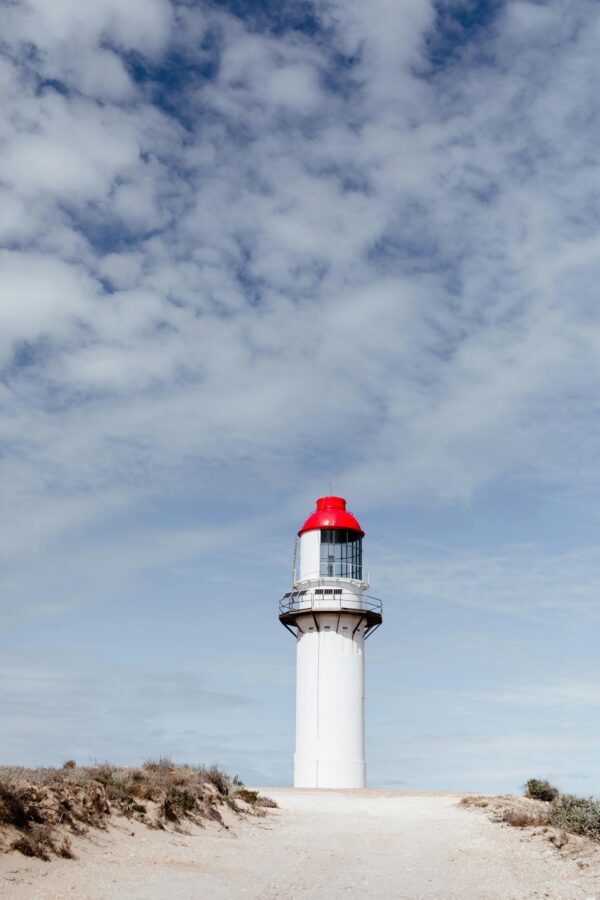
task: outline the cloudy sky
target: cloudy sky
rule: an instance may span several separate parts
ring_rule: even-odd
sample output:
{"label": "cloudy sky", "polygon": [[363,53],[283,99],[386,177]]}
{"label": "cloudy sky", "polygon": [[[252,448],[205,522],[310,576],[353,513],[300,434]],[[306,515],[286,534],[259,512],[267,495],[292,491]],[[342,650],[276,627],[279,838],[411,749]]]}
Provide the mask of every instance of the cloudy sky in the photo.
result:
{"label": "cloudy sky", "polygon": [[294,643],[277,621],[277,600],[289,585],[294,534],[321,494],[341,493],[366,530],[365,555],[374,594],[384,599],[385,623],[368,644],[367,733],[371,785],[515,791],[531,775],[549,776],[564,789],[600,793],[600,519],[600,319],[597,288],[600,277],[600,8],[594,0],[287,0],[95,0],[13,0],[3,6],[0,51],[0,512],[0,747],[3,761],[30,764],[99,760],[132,763],[160,755],[221,765],[253,783],[290,783],[293,746]]}

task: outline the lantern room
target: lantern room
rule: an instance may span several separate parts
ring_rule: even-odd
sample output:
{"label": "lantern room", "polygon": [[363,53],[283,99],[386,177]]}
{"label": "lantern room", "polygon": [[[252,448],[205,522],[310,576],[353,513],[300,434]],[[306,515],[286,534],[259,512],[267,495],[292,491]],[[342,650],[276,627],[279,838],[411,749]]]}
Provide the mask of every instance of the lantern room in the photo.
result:
{"label": "lantern room", "polygon": [[298,533],[300,538],[300,581],[327,578],[339,578],[363,581],[362,540],[364,533],[355,517],[346,508],[346,501],[341,497],[330,496],[317,499],[316,509],[308,518]]}

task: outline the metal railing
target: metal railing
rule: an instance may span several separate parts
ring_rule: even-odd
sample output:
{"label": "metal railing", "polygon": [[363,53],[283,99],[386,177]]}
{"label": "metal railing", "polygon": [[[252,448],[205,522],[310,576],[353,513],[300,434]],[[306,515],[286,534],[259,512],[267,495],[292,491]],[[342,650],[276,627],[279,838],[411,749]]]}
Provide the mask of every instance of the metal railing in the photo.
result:
{"label": "metal railing", "polygon": [[383,609],[383,604],[381,599],[365,594],[355,594],[341,589],[331,588],[317,589],[311,590],[293,590],[284,594],[279,603],[279,609],[280,615],[285,615],[290,613],[308,611],[335,611],[366,612],[375,613],[382,617]]}

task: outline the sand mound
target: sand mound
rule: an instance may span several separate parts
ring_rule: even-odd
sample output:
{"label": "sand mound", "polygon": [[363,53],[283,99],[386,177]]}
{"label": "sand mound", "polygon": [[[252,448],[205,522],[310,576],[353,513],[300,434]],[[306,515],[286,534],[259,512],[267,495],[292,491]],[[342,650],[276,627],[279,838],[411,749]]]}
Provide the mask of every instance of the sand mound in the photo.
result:
{"label": "sand mound", "polygon": [[19,850],[25,855],[48,859],[53,855],[68,857],[73,856],[70,835],[81,834],[91,828],[105,829],[111,816],[119,816],[134,819],[152,828],[180,828],[185,821],[201,824],[206,821],[214,821],[224,826],[221,808],[225,806],[238,815],[264,815],[263,807],[274,803],[234,782],[216,767],[177,766],[166,760],[147,763],[140,768],[121,768],[109,765],[78,767],[71,762],[61,769],[0,768],[0,850]]}

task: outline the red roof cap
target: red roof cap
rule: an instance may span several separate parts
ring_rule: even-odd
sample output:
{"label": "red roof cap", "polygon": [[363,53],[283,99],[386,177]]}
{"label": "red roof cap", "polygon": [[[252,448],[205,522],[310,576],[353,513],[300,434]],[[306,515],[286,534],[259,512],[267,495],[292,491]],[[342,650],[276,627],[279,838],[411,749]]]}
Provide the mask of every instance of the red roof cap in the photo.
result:
{"label": "red roof cap", "polygon": [[346,509],[346,500],[340,497],[330,496],[319,498],[316,502],[316,509],[308,518],[298,533],[300,535],[307,531],[319,529],[341,529],[359,532],[364,537],[364,533],[355,517]]}

